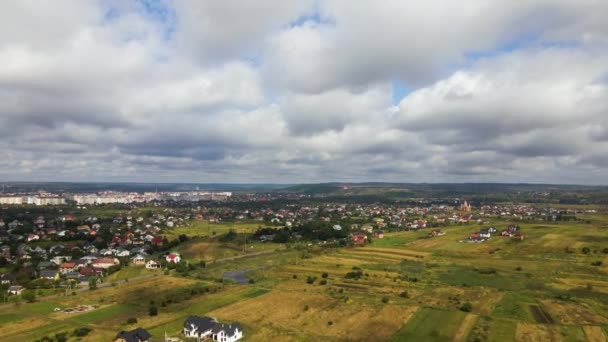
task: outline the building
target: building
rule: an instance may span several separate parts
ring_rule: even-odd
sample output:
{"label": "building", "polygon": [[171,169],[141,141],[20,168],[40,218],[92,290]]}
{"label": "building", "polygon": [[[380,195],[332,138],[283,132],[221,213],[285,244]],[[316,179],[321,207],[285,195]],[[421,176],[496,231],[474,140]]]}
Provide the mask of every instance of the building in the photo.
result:
{"label": "building", "polygon": [[14,285],[9,287],[7,292],[10,294],[17,295],[21,295],[22,293],[25,289],[23,286],[18,285]]}
{"label": "building", "polygon": [[145,257],[139,254],[137,255],[131,259],[133,264],[136,265],[142,265],[146,264],[146,260]]}
{"label": "building", "polygon": [[119,265],[120,263],[119,259],[113,258],[99,258],[92,261],[92,266],[95,268],[100,268],[107,269],[113,266]]}
{"label": "building", "polygon": [[0,204],[5,205],[22,205],[24,202],[24,198],[23,196],[13,195],[3,195],[1,196],[0,197]]}
{"label": "building", "polygon": [[66,274],[72,272],[76,269],[76,263],[72,262],[65,262],[60,265],[59,270],[61,274]]}
{"label": "building", "polygon": [[171,253],[166,256],[166,261],[169,263],[179,263],[181,260],[181,258],[179,254],[175,253]]}
{"label": "building", "polygon": [[157,262],[153,260],[148,260],[146,263],[145,267],[148,269],[156,269],[160,268],[160,264]]}
{"label": "building", "polygon": [[45,195],[34,196],[33,199],[33,204],[40,206],[53,205],[63,205],[66,203],[64,198],[60,196],[47,194],[43,194]]}
{"label": "building", "polygon": [[123,331],[119,332],[113,341],[116,342],[147,342],[151,339],[151,334],[146,330],[142,328],[137,328],[130,331]]}
{"label": "building", "polygon": [[189,316],[184,323],[183,333],[185,337],[193,337],[201,340],[206,339],[212,339],[213,341],[226,342],[234,342],[240,340],[243,336],[243,331],[239,323],[225,324],[219,323],[216,319],[209,317]]}
{"label": "building", "polygon": [[463,201],[465,202],[461,204],[460,209],[462,211],[467,212],[471,212],[472,208],[470,204],[466,201]]}

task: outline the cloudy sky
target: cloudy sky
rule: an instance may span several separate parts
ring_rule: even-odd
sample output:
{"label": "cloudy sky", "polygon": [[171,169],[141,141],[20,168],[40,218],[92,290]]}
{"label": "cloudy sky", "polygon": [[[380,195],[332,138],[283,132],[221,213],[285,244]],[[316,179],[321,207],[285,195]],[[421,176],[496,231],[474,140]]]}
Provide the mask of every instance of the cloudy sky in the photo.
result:
{"label": "cloudy sky", "polygon": [[53,0],[0,1],[0,180],[288,183],[339,181],[454,182],[524,182],[608,184],[608,19],[608,0],[470,0],[462,1],[342,0],[312,1],[258,0]]}

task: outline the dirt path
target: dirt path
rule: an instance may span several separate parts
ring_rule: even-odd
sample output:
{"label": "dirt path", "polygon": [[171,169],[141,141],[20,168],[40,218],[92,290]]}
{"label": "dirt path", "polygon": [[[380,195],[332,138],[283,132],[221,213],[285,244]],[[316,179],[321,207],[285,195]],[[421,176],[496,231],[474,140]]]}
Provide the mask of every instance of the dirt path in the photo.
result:
{"label": "dirt path", "polygon": [[471,314],[467,314],[461,324],[458,330],[455,334],[453,340],[455,342],[460,342],[465,341],[473,327],[477,319],[477,315]]}
{"label": "dirt path", "polygon": [[210,260],[205,263],[208,265],[214,263],[228,261],[236,260],[238,259],[257,256],[262,255],[269,254],[273,253],[277,251],[277,249],[272,249],[274,250],[269,250],[252,253],[240,255],[218,259]]}

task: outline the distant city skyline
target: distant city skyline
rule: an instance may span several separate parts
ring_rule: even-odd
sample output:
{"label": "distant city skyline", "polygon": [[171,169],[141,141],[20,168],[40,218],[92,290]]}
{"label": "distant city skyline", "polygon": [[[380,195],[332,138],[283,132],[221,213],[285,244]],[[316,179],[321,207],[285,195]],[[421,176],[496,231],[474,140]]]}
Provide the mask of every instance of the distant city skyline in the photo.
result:
{"label": "distant city skyline", "polygon": [[471,183],[479,182],[608,185],[608,20],[608,1],[531,0],[467,1],[307,1],[206,1],[184,0],[98,1],[62,0],[54,1],[3,1],[0,9],[0,182],[19,181],[288,184],[336,182]]}

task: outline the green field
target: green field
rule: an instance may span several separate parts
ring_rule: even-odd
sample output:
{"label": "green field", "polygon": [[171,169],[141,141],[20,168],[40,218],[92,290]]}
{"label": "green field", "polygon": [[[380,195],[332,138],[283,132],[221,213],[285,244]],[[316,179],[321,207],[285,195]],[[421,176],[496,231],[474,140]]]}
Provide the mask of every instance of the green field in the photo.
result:
{"label": "green field", "polygon": [[460,324],[464,318],[465,314],[459,311],[447,311],[430,308],[420,308],[405,326],[395,333],[391,341],[413,341],[417,340],[434,341],[452,341],[453,337],[460,326]]}
{"label": "green field", "polygon": [[[0,316],[2,341],[18,341],[31,340],[85,326],[91,328],[90,340],[110,340],[118,331],[139,326],[147,329],[159,340],[166,334],[178,336],[184,320],[190,314],[211,315],[225,321],[239,321],[245,328],[245,341],[294,340],[339,341],[357,340],[384,341],[593,341],[606,339],[608,323],[608,255],[602,251],[608,247],[608,218],[597,214],[589,217],[591,223],[557,223],[519,222],[526,239],[522,241],[496,236],[483,244],[458,242],[481,228],[477,225],[455,225],[442,228],[447,235],[428,239],[428,231],[388,233],[365,247],[325,248],[317,244],[280,244],[238,241],[222,242],[218,237],[232,229],[245,233],[256,230],[259,223],[211,224],[203,221],[170,230],[168,234],[175,237],[185,233],[190,239],[176,248],[188,262],[198,265],[184,276],[172,271],[166,276],[162,271],[149,278],[122,283],[103,289],[47,299],[41,297],[38,303],[6,306]],[[110,276],[106,283],[150,273],[142,267],[129,266]],[[251,283],[240,285],[220,280],[226,271],[246,270]],[[54,307],[67,308],[82,304],[99,305],[99,309],[76,315],[52,312]],[[513,222],[494,218],[490,224],[502,229]],[[551,318],[551,323],[539,321],[532,310],[539,310]],[[148,316],[149,306],[157,306],[158,316]],[[130,317],[139,319],[136,325],[125,324]],[[603,261],[602,265],[592,266],[595,261]],[[200,266],[199,261],[207,261],[206,267]]]}

